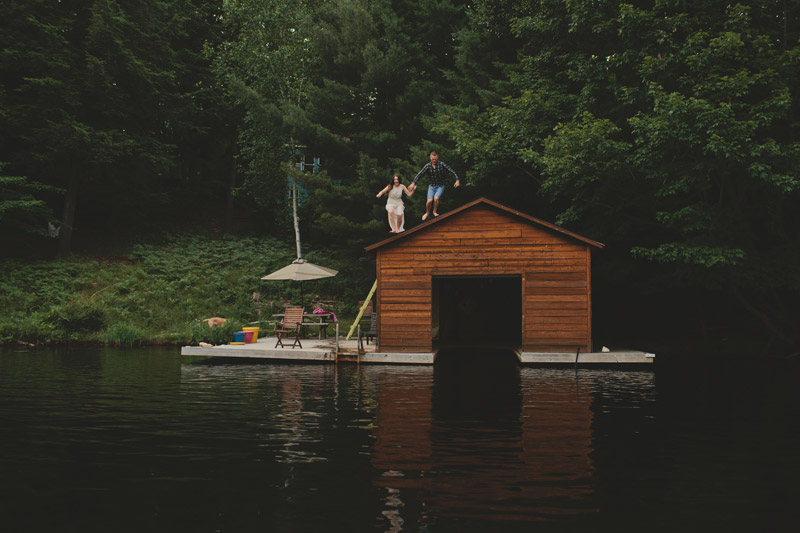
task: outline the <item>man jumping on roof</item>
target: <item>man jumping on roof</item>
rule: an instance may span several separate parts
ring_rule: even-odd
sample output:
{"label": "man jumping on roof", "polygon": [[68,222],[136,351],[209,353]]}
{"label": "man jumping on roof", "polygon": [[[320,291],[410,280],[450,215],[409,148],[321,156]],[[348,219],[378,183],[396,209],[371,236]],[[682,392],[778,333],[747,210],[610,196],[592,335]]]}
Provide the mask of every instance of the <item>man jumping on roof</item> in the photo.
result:
{"label": "man jumping on roof", "polygon": [[424,221],[428,218],[431,212],[431,207],[433,207],[433,217],[439,216],[438,211],[439,200],[445,189],[446,183],[444,173],[449,172],[455,180],[454,187],[459,187],[460,181],[454,170],[444,163],[438,161],[438,155],[436,151],[430,151],[430,162],[423,167],[413,180],[408,189],[413,193],[416,188],[416,184],[422,175],[427,173],[429,176],[429,185],[426,204],[426,213],[420,218]]}

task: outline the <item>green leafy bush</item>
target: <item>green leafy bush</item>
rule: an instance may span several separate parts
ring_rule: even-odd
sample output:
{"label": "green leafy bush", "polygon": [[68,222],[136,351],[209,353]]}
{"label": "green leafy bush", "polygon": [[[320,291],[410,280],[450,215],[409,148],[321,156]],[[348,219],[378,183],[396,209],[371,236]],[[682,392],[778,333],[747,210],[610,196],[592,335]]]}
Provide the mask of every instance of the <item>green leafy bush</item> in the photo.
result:
{"label": "green leafy bush", "polygon": [[0,343],[7,343],[19,341],[36,344],[49,342],[60,337],[62,333],[50,319],[49,315],[45,313],[39,312],[26,315],[17,315],[4,319],[0,323]]}
{"label": "green leafy bush", "polygon": [[227,344],[233,341],[233,336],[234,332],[241,331],[241,323],[229,319],[225,324],[213,327],[209,327],[205,322],[199,321],[192,323],[190,328],[191,338],[191,342],[196,344],[200,342],[204,342],[216,345]]}
{"label": "green leafy bush", "polygon": [[53,307],[49,313],[55,325],[67,333],[84,333],[100,331],[105,327],[108,318],[106,309],[103,305],[92,299],[79,297],[70,300],[63,304]]}

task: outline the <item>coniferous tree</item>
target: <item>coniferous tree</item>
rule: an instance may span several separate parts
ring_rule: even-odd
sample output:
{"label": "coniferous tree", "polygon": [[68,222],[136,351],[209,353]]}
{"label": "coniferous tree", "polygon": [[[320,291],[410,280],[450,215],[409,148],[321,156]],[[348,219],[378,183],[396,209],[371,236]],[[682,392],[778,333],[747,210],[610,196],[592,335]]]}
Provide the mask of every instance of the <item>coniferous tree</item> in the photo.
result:
{"label": "coniferous tree", "polygon": [[66,0],[57,3],[41,1],[4,3],[0,14],[4,52],[1,65],[6,113],[2,113],[2,142],[13,172],[66,189],[59,249],[63,255],[71,250],[73,228],[119,228],[142,219],[156,207],[169,201],[170,182],[181,185],[186,175],[179,168],[178,146],[205,133],[209,128],[196,120],[204,103],[209,111],[214,112],[203,92],[208,90],[210,78],[199,49],[191,50],[187,47],[203,44],[186,36],[191,26],[207,14],[206,9],[190,0],[121,2],[111,1],[82,2]]}

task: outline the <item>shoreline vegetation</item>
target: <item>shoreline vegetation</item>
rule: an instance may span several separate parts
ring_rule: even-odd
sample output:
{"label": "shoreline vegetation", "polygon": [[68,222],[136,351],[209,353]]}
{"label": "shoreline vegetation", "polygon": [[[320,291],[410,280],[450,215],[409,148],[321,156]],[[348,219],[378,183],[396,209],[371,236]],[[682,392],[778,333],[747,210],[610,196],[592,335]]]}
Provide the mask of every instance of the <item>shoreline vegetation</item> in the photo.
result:
{"label": "shoreline vegetation", "polygon": [[[339,258],[329,251],[314,251],[303,255],[310,261],[339,270],[338,276],[305,282],[263,281],[259,278],[290,263],[296,257],[294,244],[270,237],[172,233],[107,253],[85,252],[66,259],[2,260],[0,264],[0,347],[38,348],[64,346],[132,347],[198,345],[201,341],[216,345],[231,342],[234,332],[248,325],[259,325],[263,334],[270,332],[274,313],[281,313],[286,303],[298,304],[302,300],[308,312],[319,306],[336,313],[341,331],[347,331],[358,312],[358,301],[365,299],[374,278],[374,262]],[[737,356],[799,360],[797,353],[768,349],[763,338],[743,330],[737,335],[730,327],[712,334],[683,330],[683,334],[668,337],[651,330],[630,338],[606,326],[596,328],[595,344],[646,350],[671,357],[718,356]],[[226,324],[210,328],[201,320],[216,316],[227,318]],[[596,319],[608,314],[601,309]]]}
{"label": "shoreline vegetation", "polygon": [[[304,302],[308,312],[318,305],[335,312],[341,323],[350,323],[357,313],[357,302],[367,294],[369,287],[361,289],[362,280],[368,278],[367,272],[354,272],[352,266],[335,277],[301,283],[261,281],[260,277],[294,260],[295,248],[271,237],[214,237],[198,234],[172,234],[154,244],[134,244],[125,253],[102,255],[75,255],[68,259],[24,261],[6,260],[0,263],[0,345],[45,346],[71,344],[103,345],[124,347],[229,342],[242,326],[261,324],[262,330],[273,322],[272,313],[282,313],[284,302]],[[311,252],[307,260],[343,270],[334,257]],[[216,316],[227,318],[225,325],[210,328],[201,320]]]}

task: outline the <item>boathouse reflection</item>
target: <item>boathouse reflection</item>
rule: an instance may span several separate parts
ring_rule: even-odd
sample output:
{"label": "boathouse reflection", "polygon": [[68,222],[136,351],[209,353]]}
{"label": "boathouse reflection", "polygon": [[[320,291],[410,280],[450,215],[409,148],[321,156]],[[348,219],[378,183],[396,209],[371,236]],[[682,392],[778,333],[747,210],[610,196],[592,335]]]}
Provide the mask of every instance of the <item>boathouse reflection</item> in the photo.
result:
{"label": "boathouse reflection", "polygon": [[414,369],[398,387],[396,371],[378,376],[378,412],[372,461],[377,473],[374,484],[384,490],[385,516],[395,531],[408,521],[426,523],[426,510],[435,511],[435,516],[495,520],[499,515],[514,521],[539,521],[559,517],[596,513],[592,495],[592,392],[589,380],[581,380],[573,371],[521,368],[513,361],[493,354],[489,357],[473,358],[466,356],[438,362],[434,369]]}

